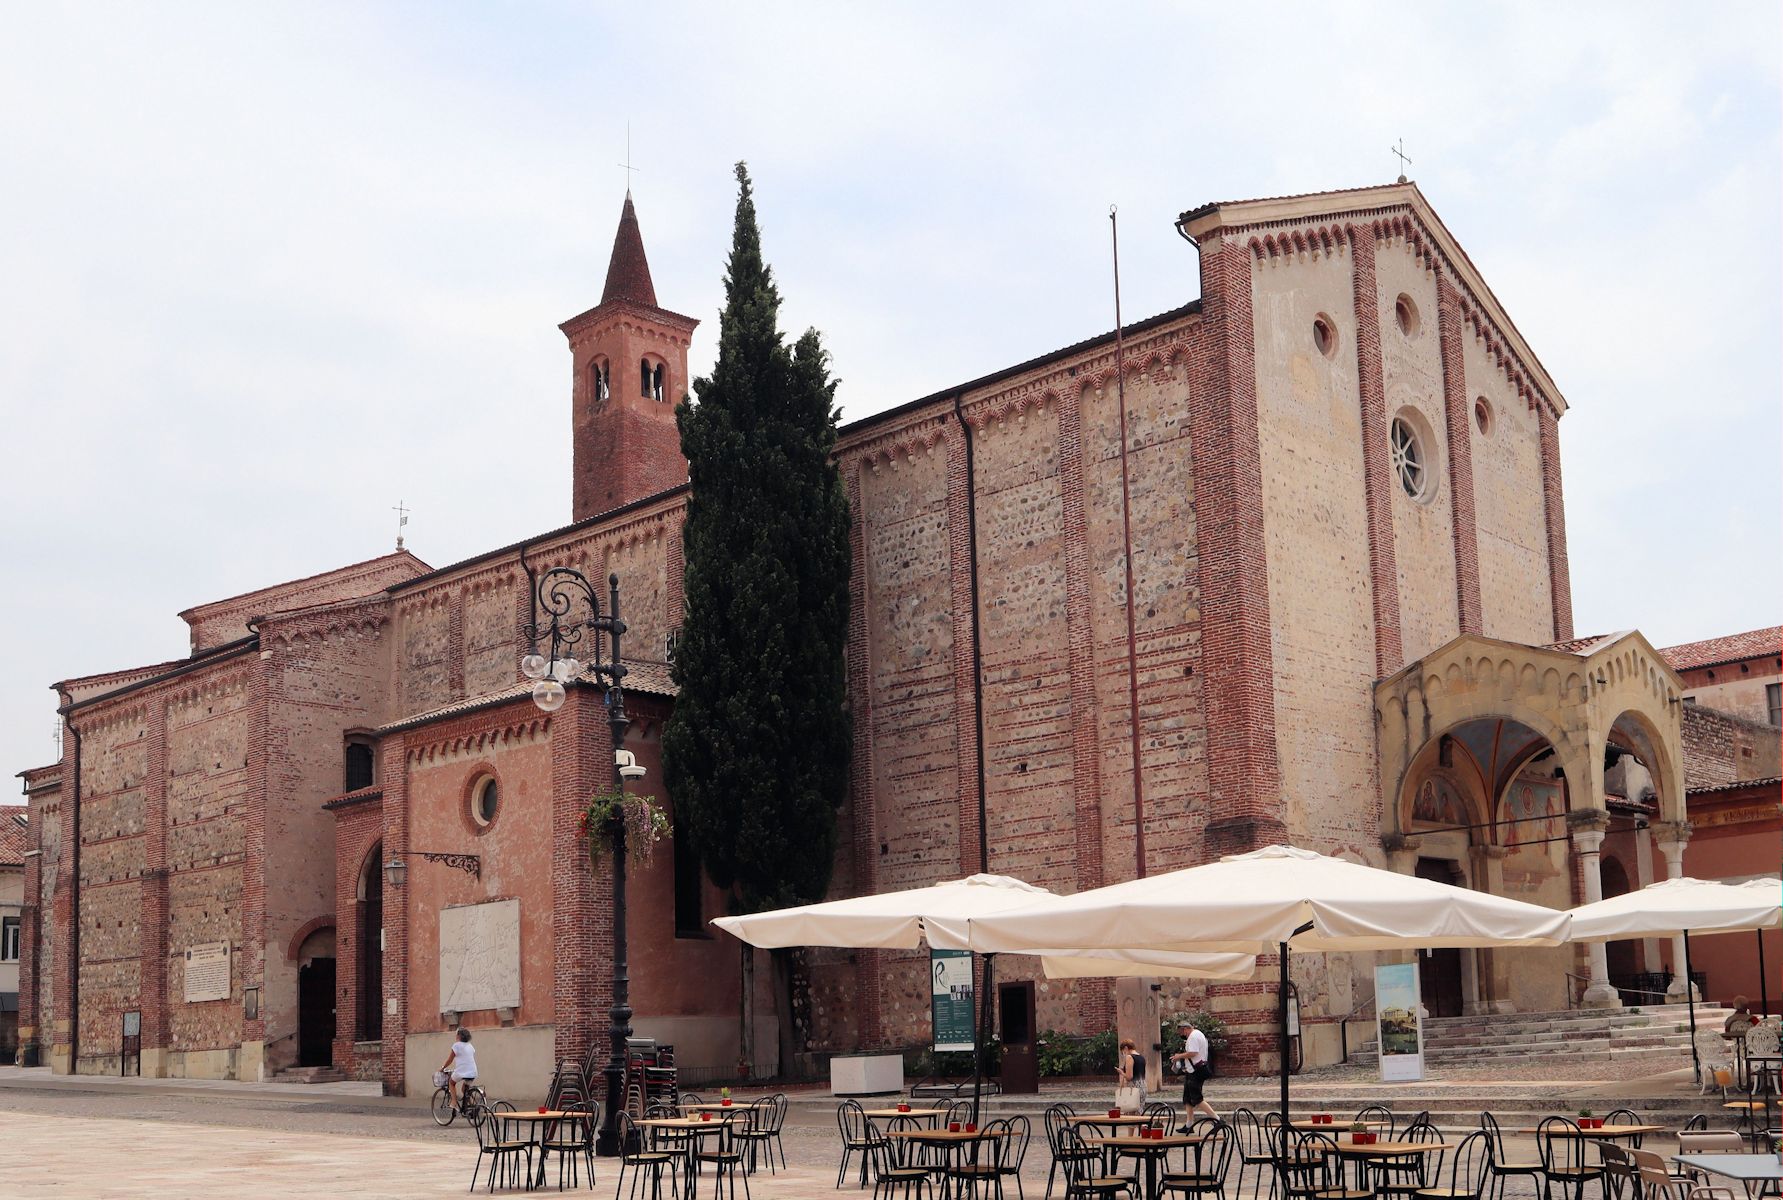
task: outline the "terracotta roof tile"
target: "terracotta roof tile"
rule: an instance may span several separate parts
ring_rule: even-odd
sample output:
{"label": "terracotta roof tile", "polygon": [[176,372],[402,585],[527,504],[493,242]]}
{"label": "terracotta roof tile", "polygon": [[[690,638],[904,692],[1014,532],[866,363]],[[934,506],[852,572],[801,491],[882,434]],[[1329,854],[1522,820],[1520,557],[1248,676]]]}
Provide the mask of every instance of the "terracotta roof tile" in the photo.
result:
{"label": "terracotta roof tile", "polygon": [[[396,732],[440,720],[497,706],[530,697],[534,684],[530,682],[520,682],[505,688],[460,700],[407,716],[378,727],[378,733]],[[664,663],[626,660],[628,670],[624,688],[629,692],[668,697],[673,697],[677,690],[670,675],[670,668]]]}
{"label": "terracotta roof tile", "polygon": [[1768,655],[1773,656],[1783,652],[1783,626],[1774,626],[1761,629],[1662,648],[1658,652],[1674,670],[1713,666]]}
{"label": "terracotta roof tile", "polygon": [[25,807],[21,805],[0,806],[0,866],[22,866],[25,854],[29,847],[27,816]]}
{"label": "terracotta roof tile", "polygon": [[656,308],[657,302],[632,198],[628,189],[614,242],[601,301],[602,305],[616,301],[627,301]]}

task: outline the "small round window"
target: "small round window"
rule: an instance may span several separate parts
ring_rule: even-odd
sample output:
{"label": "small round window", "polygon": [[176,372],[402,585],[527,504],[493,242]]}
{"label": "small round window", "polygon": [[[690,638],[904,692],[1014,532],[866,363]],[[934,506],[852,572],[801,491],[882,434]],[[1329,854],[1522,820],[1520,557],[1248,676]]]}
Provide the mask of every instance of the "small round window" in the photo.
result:
{"label": "small round window", "polygon": [[1476,427],[1481,435],[1490,434],[1493,424],[1493,413],[1492,408],[1488,400],[1482,396],[1477,398],[1474,404],[1474,416]]}
{"label": "small round window", "polygon": [[1395,301],[1395,320],[1402,334],[1408,337],[1416,336],[1421,324],[1417,307],[1408,295],[1400,294]]}
{"label": "small round window", "polygon": [[1417,501],[1425,501],[1431,493],[1431,476],[1424,441],[1412,423],[1404,417],[1395,417],[1390,432],[1390,449],[1391,463],[1401,487],[1408,496]]}
{"label": "small round window", "polygon": [[1315,347],[1321,355],[1330,358],[1334,356],[1337,346],[1337,337],[1335,328],[1330,318],[1320,313],[1313,322],[1313,339]]}
{"label": "small round window", "polygon": [[497,780],[492,777],[484,777],[473,786],[471,797],[471,815],[474,822],[480,827],[486,827],[494,821],[499,811],[500,798]]}

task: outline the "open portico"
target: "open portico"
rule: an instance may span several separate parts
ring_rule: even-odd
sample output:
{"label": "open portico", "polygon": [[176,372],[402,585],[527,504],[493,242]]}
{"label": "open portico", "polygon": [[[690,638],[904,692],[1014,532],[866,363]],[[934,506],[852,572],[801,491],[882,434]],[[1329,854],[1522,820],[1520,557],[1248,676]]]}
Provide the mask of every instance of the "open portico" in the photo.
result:
{"label": "open portico", "polygon": [[[1603,899],[1607,877],[1613,893],[1648,881],[1650,859],[1640,832],[1650,827],[1666,862],[1666,877],[1679,876],[1690,827],[1685,819],[1681,740],[1681,680],[1640,633],[1633,632],[1537,647],[1466,634],[1375,684],[1374,703],[1379,742],[1383,840],[1395,869],[1558,908]],[[1620,1007],[1604,944],[1547,950],[1455,951],[1427,964],[1425,1002],[1435,1016],[1567,1007],[1573,971],[1584,977],[1583,1003],[1595,1007]],[[1623,856],[1603,862],[1606,838],[1617,839]]]}

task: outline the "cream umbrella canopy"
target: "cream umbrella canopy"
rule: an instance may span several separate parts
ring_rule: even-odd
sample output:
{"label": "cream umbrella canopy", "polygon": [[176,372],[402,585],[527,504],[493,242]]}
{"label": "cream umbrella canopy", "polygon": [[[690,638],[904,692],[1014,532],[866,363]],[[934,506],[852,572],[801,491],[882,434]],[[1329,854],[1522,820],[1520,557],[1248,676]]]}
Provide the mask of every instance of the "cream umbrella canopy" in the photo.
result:
{"label": "cream umbrella canopy", "polygon": [[[918,888],[714,919],[712,924],[755,946],[769,949],[802,946],[915,949],[926,945],[935,949],[968,950],[963,937],[969,919],[1031,907],[1044,911],[1069,899],[1009,876],[978,874],[966,878]],[[1120,948],[1107,952],[1061,944],[1041,958],[1044,972],[1051,978],[1103,976],[1167,976],[1231,979],[1248,979],[1254,969],[1254,955],[1247,953],[1151,952]],[[974,1021],[975,1115],[979,1096],[979,1034],[983,1021]]]}
{"label": "cream umbrella canopy", "polygon": [[967,918],[955,933],[973,950],[1044,954],[1059,945],[1096,949],[1134,949],[1144,953],[1201,951],[1280,954],[1281,1104],[1286,1116],[1288,1101],[1286,1006],[1289,949],[1332,951],[1392,950],[1430,947],[1553,946],[1567,939],[1568,913],[1279,845],[1196,867],[1142,878],[1073,895],[1045,908],[988,913]]}
{"label": "cream umbrella canopy", "polygon": [[[1700,1059],[1695,1044],[1694,989],[1691,982],[1689,948],[1691,934],[1720,933],[1777,928],[1783,924],[1783,887],[1776,879],[1759,879],[1733,884],[1677,877],[1572,909],[1571,939],[1579,941],[1607,941],[1682,934],[1684,951],[1683,975],[1691,1025],[1693,1066],[1700,1076]],[[1761,1005],[1768,1010],[1768,986],[1760,960],[1761,987],[1766,991]]]}

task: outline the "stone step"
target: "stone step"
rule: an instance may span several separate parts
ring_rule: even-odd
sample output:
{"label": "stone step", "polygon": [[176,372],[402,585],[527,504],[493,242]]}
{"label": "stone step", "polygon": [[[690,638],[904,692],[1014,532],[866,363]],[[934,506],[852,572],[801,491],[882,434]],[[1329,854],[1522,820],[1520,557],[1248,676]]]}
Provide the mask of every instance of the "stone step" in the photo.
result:
{"label": "stone step", "polygon": [[352,1076],[331,1066],[286,1067],[268,1077],[270,1082],[302,1084],[328,1083],[346,1081]]}

